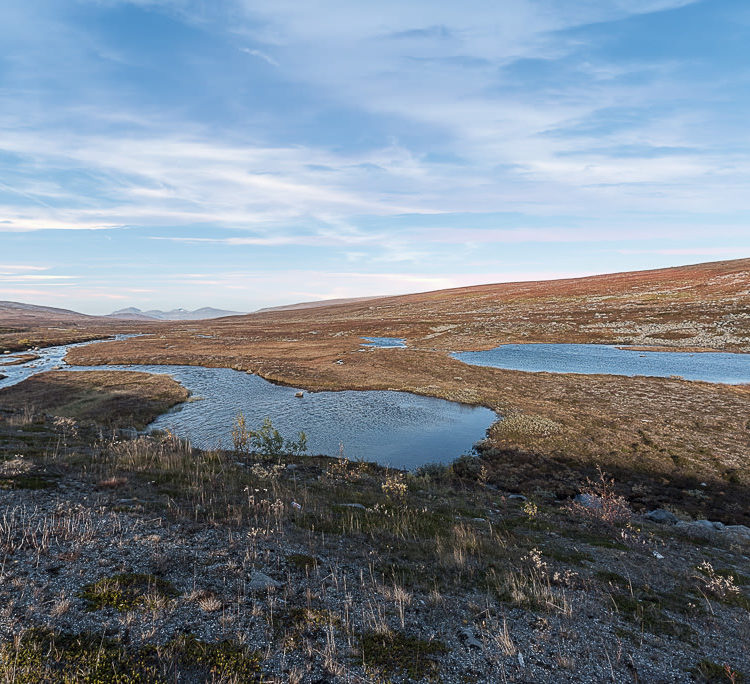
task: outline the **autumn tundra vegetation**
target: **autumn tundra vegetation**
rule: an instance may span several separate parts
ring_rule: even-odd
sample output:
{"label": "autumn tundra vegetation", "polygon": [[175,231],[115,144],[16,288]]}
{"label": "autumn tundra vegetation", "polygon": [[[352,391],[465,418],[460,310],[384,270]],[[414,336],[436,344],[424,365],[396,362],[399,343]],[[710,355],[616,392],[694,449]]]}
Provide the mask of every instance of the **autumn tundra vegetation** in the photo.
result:
{"label": "autumn tundra vegetation", "polygon": [[[355,454],[320,456],[309,451],[305,434],[282,434],[269,420],[254,426],[239,412],[222,449],[199,450],[173,432],[142,432],[152,419],[188,399],[188,391],[169,377],[114,370],[42,373],[0,392],[0,671],[4,681],[151,681],[740,682],[750,677],[749,387],[660,378],[534,373],[468,366],[447,353],[513,342],[597,342],[673,349],[750,351],[750,260],[549,283],[508,284],[284,310],[199,322],[104,321],[67,312],[26,317],[6,312],[0,344],[13,351],[131,331],[138,337],[70,349],[67,362],[84,365],[160,363],[233,368],[306,390],[397,389],[493,408],[499,417],[469,455],[407,472],[358,460]],[[360,349],[361,336],[406,337],[407,349]]]}

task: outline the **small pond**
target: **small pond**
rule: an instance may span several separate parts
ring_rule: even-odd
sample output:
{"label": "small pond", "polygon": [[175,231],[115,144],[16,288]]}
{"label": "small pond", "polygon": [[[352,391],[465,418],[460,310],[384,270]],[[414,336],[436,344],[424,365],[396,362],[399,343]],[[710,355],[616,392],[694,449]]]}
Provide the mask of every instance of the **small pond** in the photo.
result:
{"label": "small pond", "polygon": [[298,397],[299,389],[275,385],[257,376],[225,368],[153,365],[78,367],[66,366],[62,360],[68,347],[41,349],[39,360],[20,366],[10,366],[2,370],[10,377],[0,381],[0,387],[12,385],[34,374],[59,367],[69,371],[102,370],[128,370],[171,375],[193,393],[192,400],[161,416],[151,425],[149,429],[171,429],[201,448],[232,447],[231,428],[236,415],[243,411],[249,428],[258,428],[267,416],[285,438],[295,438],[301,429],[307,434],[309,453],[337,456],[342,448],[346,458],[372,461],[400,468],[413,469],[426,463],[448,463],[463,454],[470,453],[475,442],[483,438],[486,430],[498,417],[492,410],[403,392],[383,391],[304,392]]}
{"label": "small pond", "polygon": [[473,443],[484,437],[486,429],[498,418],[493,411],[403,392],[379,391],[305,392],[297,398],[298,389],[275,385],[257,376],[232,370],[184,366],[138,366],[133,369],[154,373],[169,373],[201,399],[184,404],[176,411],[161,416],[150,427],[154,429],[171,428],[200,447],[231,446],[231,426],[238,412],[243,412],[250,427],[259,427],[265,417],[269,417],[283,436],[293,438],[302,429],[307,435],[309,453],[339,455],[341,448],[346,457],[410,469],[429,462],[446,463],[471,450]]}
{"label": "small pond", "polygon": [[362,339],[366,341],[360,344],[362,347],[381,348],[406,348],[406,342],[404,338],[384,337],[363,337]]}
{"label": "small pond", "polygon": [[591,374],[609,374],[629,376],[649,376],[662,377],[679,376],[686,379],[728,384],[750,383],[750,354],[714,352],[688,352],[640,351],[624,349],[609,345],[581,344],[509,344],[485,351],[455,352],[452,356],[470,365],[487,366],[519,371]]}

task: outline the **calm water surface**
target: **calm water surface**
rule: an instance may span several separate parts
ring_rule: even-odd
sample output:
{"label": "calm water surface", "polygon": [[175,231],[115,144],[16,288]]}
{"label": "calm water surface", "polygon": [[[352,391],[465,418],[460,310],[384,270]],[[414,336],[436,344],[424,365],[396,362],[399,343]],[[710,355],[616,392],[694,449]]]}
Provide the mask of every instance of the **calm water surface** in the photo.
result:
{"label": "calm water surface", "polygon": [[629,376],[649,376],[662,377],[679,376],[685,379],[728,384],[750,383],[750,354],[711,352],[690,353],[686,352],[647,352],[621,349],[610,345],[578,344],[509,344],[485,351],[455,352],[452,356],[468,364],[501,368],[519,371],[592,374],[609,374]]}
{"label": "calm water surface", "polygon": [[394,348],[406,348],[405,338],[383,337],[363,337],[362,339],[366,341],[360,344],[363,347]]}
{"label": "calm water surface", "polygon": [[149,429],[171,429],[197,446],[207,448],[222,446],[231,449],[231,426],[238,412],[244,412],[249,427],[259,427],[265,417],[269,417],[277,429],[287,438],[295,438],[300,430],[307,432],[309,453],[338,455],[342,446],[345,457],[410,469],[432,462],[446,463],[471,450],[474,443],[485,436],[485,430],[498,418],[494,412],[486,408],[465,406],[454,402],[395,391],[355,391],[304,393],[301,398],[295,397],[299,389],[274,385],[257,376],[229,369],[162,365],[67,367],[62,360],[67,347],[41,350],[42,360],[27,365],[8,367],[0,371],[10,376],[0,382],[0,387],[16,383],[36,373],[59,366],[71,371],[98,370],[133,370],[171,375],[193,393],[193,400],[158,418]]}

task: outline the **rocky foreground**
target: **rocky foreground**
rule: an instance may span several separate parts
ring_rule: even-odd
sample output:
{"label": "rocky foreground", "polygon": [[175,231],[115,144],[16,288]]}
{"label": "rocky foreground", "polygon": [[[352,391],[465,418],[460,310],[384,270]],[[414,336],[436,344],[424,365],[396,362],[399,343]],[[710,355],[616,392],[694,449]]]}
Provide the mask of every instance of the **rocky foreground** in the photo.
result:
{"label": "rocky foreground", "polygon": [[323,682],[418,681],[467,682],[739,682],[750,675],[750,530],[743,526],[691,520],[678,510],[634,510],[605,477],[582,485],[578,500],[556,500],[539,491],[514,491],[487,482],[479,459],[407,474],[364,463],[278,452],[285,445],[270,427],[257,431],[234,430],[235,451],[201,452],[170,435],[129,438],[93,425],[5,410],[0,417],[0,672],[4,681],[190,682],[213,681]]}

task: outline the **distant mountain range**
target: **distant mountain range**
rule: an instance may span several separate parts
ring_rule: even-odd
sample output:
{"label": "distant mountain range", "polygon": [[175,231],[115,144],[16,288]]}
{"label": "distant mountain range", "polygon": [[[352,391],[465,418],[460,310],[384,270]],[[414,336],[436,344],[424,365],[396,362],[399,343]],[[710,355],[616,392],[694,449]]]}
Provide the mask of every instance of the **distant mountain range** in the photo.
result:
{"label": "distant mountain range", "polygon": [[12,322],[22,324],[49,322],[101,321],[107,318],[111,319],[137,321],[182,321],[203,320],[243,314],[239,312],[206,307],[191,311],[180,308],[169,311],[154,310],[144,311],[134,307],[125,308],[105,316],[93,316],[66,309],[7,301],[0,301],[0,321],[7,323]]}
{"label": "distant mountain range", "polygon": [[199,320],[211,319],[228,316],[241,315],[243,312],[224,310],[208,307],[201,308],[191,311],[181,308],[174,309],[170,311],[153,310],[143,311],[135,307],[128,307],[114,312],[107,317],[128,320],[164,320],[168,321]]}

